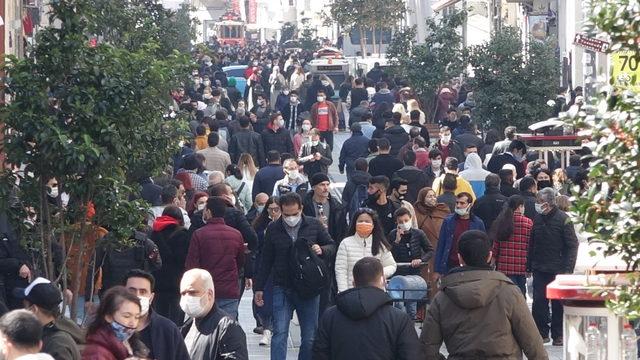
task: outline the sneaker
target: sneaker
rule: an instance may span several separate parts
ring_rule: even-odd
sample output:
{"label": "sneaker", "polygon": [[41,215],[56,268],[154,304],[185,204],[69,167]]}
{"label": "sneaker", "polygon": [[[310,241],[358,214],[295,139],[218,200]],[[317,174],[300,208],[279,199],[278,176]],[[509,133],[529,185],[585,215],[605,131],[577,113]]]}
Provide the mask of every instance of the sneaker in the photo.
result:
{"label": "sneaker", "polygon": [[272,334],[270,330],[264,330],[263,332],[263,336],[259,342],[259,345],[262,346],[270,346],[272,335]]}
{"label": "sneaker", "polygon": [[263,334],[264,329],[262,328],[264,327],[258,326],[253,329],[253,333],[258,334]]}
{"label": "sneaker", "polygon": [[561,337],[557,337],[559,338],[554,339],[552,343],[553,346],[563,346],[563,338]]}
{"label": "sneaker", "polygon": [[543,344],[547,344],[547,343],[551,342],[551,339],[548,337],[543,337]]}

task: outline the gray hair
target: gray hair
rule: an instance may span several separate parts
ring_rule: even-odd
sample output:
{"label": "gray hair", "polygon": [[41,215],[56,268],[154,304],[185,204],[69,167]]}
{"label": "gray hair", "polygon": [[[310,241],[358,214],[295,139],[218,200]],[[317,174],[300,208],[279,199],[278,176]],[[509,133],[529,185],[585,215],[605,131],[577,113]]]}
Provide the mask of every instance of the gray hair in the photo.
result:
{"label": "gray hair", "polygon": [[551,206],[556,206],[556,190],[550,187],[547,187],[542,189],[538,191],[537,196],[537,198],[543,201]]}
{"label": "gray hair", "polygon": [[208,184],[209,186],[224,182],[225,177],[224,174],[220,171],[215,170],[210,172],[208,178]]}
{"label": "gray hair", "polygon": [[214,290],[214,284],[213,279],[211,275],[207,270],[196,268],[189,270],[185,272],[182,278],[182,282],[186,279],[197,279],[202,281],[204,286],[204,290],[206,291],[210,290]]}

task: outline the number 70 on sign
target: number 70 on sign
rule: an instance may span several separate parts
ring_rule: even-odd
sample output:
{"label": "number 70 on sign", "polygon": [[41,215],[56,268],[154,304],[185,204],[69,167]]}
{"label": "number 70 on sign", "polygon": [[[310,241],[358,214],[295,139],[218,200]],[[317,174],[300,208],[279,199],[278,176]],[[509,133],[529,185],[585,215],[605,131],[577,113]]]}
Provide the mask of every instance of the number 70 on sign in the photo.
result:
{"label": "number 70 on sign", "polygon": [[615,86],[633,91],[640,94],[640,53],[627,51],[613,53],[611,56],[612,62],[612,70],[611,83]]}

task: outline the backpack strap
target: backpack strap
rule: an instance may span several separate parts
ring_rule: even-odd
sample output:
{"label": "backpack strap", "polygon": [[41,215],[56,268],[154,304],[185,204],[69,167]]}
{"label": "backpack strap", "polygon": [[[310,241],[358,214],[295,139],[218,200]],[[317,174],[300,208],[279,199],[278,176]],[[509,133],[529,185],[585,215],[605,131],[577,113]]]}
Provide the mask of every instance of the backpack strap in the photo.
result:
{"label": "backpack strap", "polygon": [[245,182],[242,182],[240,187],[238,188],[237,195],[240,196],[245,185]]}

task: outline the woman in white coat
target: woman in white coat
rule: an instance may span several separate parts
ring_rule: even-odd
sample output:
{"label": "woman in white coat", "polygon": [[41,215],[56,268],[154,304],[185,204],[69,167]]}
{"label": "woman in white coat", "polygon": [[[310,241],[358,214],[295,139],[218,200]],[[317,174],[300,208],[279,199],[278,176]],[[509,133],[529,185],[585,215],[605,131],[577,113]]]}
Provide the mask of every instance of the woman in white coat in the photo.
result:
{"label": "woman in white coat", "polygon": [[350,235],[340,243],[336,257],[335,268],[335,272],[338,292],[344,291],[353,287],[353,268],[356,262],[365,257],[375,257],[379,259],[383,265],[385,278],[388,278],[394,274],[396,270],[396,263],[391,252],[391,246],[385,237],[382,225],[378,218],[377,214],[371,209],[363,208],[356,212],[349,230]]}

